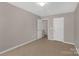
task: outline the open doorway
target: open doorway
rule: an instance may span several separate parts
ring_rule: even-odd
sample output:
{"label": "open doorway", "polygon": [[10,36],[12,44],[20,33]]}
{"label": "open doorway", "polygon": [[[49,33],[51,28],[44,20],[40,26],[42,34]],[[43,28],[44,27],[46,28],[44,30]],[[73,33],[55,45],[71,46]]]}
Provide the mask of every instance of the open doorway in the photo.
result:
{"label": "open doorway", "polygon": [[45,37],[47,38],[48,36],[48,22],[49,21],[40,19],[38,20],[37,21],[37,39],[39,39]]}
{"label": "open doorway", "polygon": [[43,37],[48,37],[48,20],[42,20],[43,24],[43,29],[42,34],[43,32]]}

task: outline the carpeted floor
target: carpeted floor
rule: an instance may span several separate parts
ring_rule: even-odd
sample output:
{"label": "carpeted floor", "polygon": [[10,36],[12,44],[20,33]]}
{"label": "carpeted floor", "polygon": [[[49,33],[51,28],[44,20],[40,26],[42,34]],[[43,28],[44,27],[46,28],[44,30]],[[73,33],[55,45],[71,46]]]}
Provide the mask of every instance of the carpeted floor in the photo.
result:
{"label": "carpeted floor", "polygon": [[37,40],[33,42],[23,46],[13,50],[5,53],[0,56],[77,56],[78,55],[76,50],[74,46],[74,45],[63,43],[58,41],[48,40],[46,39],[48,38],[44,38]]}

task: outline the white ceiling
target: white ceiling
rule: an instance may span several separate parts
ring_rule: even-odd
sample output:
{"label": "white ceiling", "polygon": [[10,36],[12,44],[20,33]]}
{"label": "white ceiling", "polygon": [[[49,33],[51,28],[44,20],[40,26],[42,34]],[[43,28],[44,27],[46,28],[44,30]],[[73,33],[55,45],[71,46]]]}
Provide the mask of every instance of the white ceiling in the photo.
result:
{"label": "white ceiling", "polygon": [[41,7],[40,5],[36,4],[36,2],[8,2],[11,4],[23,9],[33,13],[37,15],[42,17],[46,16],[59,14],[63,13],[74,12],[76,8],[78,3],[76,2],[48,2],[45,6]]}

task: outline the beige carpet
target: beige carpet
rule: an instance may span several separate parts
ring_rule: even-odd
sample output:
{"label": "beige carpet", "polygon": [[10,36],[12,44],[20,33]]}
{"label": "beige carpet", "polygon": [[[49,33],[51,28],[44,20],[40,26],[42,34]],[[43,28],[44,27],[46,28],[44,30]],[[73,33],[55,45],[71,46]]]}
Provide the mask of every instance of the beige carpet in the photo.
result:
{"label": "beige carpet", "polygon": [[78,55],[74,46],[75,45],[72,45],[60,42],[51,40],[47,40],[47,38],[42,38],[44,39],[37,40],[33,42],[18,48],[3,54],[1,55],[4,56],[77,56]]}

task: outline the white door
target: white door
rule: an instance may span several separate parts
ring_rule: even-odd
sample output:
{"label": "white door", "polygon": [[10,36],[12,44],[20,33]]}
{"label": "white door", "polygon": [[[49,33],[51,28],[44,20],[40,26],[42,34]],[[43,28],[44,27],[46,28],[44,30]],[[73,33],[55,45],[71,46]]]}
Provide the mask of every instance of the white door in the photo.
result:
{"label": "white door", "polygon": [[42,27],[43,23],[42,25],[42,20],[38,19],[40,20],[37,20],[37,39],[38,39],[42,38],[42,34],[43,26]]}
{"label": "white door", "polygon": [[64,17],[60,17],[62,18],[54,18],[53,21],[53,39],[59,41],[64,41]]}

